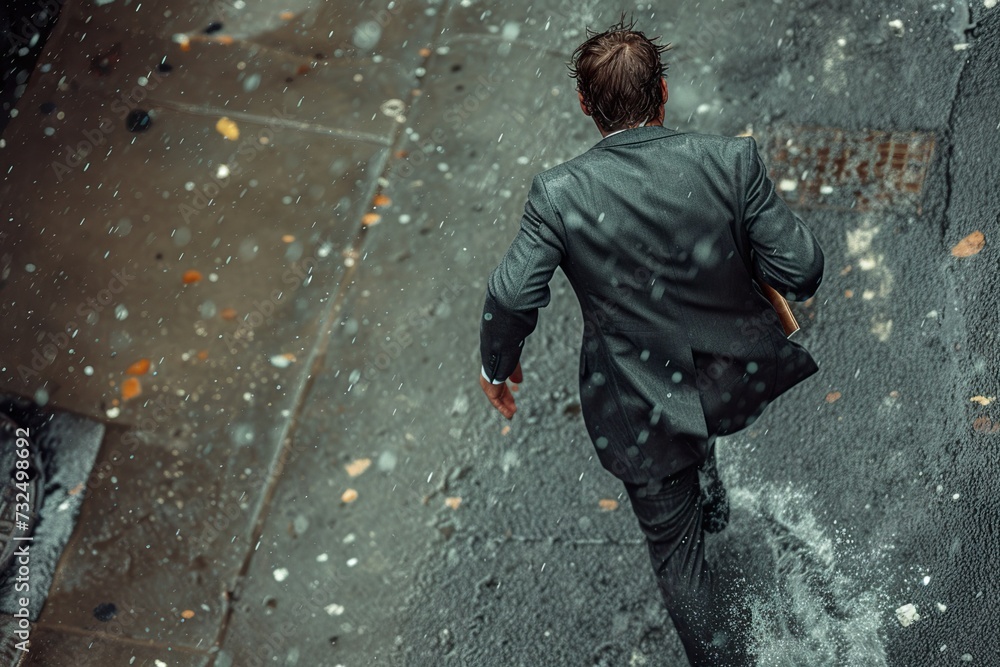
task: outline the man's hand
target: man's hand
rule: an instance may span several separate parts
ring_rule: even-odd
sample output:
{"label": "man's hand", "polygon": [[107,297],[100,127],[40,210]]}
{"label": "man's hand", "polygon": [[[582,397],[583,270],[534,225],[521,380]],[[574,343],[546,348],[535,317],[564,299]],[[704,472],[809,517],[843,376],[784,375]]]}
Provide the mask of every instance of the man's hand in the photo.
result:
{"label": "man's hand", "polygon": [[[510,420],[516,411],[516,407],[513,395],[506,383],[500,384],[493,384],[487,380],[480,374],[479,378],[482,389],[493,406],[497,408],[503,416]],[[508,379],[510,381],[516,384],[520,384],[523,380],[523,376],[519,362],[515,369]]]}

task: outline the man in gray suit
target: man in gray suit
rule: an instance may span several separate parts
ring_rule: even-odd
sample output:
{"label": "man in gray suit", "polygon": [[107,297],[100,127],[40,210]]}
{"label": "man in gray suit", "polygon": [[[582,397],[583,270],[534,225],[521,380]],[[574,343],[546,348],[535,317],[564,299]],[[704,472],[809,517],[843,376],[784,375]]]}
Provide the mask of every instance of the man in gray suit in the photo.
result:
{"label": "man in gray suit", "polygon": [[538,309],[549,304],[549,279],[560,266],[579,298],[584,320],[579,375],[583,419],[602,465],[623,482],[648,545],[657,583],[692,665],[752,665],[747,629],[749,612],[733,587],[718,586],[704,556],[703,506],[698,470],[710,457],[716,436],[736,432],[756,419],[771,401],[819,369],[807,350],[786,338],[775,312],[756,281],[763,281],[791,301],[813,296],[822,279],[824,255],[812,233],[777,195],[752,137],[737,138],[683,133],[662,127],[668,88],[660,55],[670,47],[655,44],[623,20],[602,34],[589,33],[570,63],[583,113],[592,117],[603,139],[583,154],[534,177],[518,233],[489,280],[481,326],[481,386],[494,406],[509,420],[517,408],[505,381],[522,382],[520,358],[524,342],[536,326]]}

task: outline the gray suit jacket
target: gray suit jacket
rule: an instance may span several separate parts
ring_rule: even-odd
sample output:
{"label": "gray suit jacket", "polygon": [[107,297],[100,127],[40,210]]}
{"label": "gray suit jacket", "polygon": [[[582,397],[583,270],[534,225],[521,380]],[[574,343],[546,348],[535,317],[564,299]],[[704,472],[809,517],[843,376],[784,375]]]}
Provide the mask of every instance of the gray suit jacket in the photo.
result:
{"label": "gray suit jacket", "polygon": [[550,303],[549,280],[560,266],[578,296],[584,321],[579,371],[582,415],[603,466],[624,481],[642,483],[703,461],[713,436],[735,432],[752,422],[775,398],[819,369],[804,347],[787,339],[771,306],[751,276],[758,276],[792,301],[812,297],[821,282],[825,258],[813,234],[777,195],[753,139],[693,134],[652,126],[631,129],[605,138],[585,153],[534,177],[518,233],[489,279],[481,325],[481,361],[490,380],[508,378],[518,363],[524,342],[537,325],[538,309]]}

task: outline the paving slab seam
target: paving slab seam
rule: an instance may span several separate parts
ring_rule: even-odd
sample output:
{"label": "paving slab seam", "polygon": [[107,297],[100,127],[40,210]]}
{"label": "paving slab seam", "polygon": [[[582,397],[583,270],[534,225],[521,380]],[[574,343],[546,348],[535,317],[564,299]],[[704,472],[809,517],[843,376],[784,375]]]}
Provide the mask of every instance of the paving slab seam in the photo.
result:
{"label": "paving slab seam", "polygon": [[[252,532],[247,553],[236,577],[235,589],[248,573],[258,544],[262,536],[270,504],[275,495],[282,471],[290,453],[292,441],[306,403],[312,383],[324,367],[324,362],[337,319],[348,296],[348,289],[360,264],[356,262],[347,268],[319,324],[317,340],[310,351],[307,363],[310,371],[295,390],[294,406],[280,437],[281,444],[268,473],[266,486],[254,515]],[[364,201],[371,201],[380,188],[380,183],[390,171],[393,154],[405,135],[401,124],[396,125],[392,138],[377,137],[380,144],[391,148],[372,172],[380,175],[370,181]],[[227,599],[225,612],[214,642],[215,647],[223,646],[232,618],[234,607]],[[361,257],[367,235],[367,226],[359,220],[357,231],[346,248]],[[442,11],[438,18],[439,25],[447,13]],[[414,107],[419,103],[419,97],[414,101]],[[228,112],[230,116],[237,118],[236,114]],[[416,87],[410,89],[411,97]],[[424,58],[425,65],[430,56]],[[214,665],[214,654],[210,654]]]}
{"label": "paving slab seam", "polygon": [[[240,582],[248,572],[258,544],[262,536],[270,504],[273,498],[285,464],[290,454],[291,443],[317,369],[325,353],[327,338],[346,297],[346,287],[356,270],[356,265],[347,268],[328,309],[321,319],[318,329],[321,333],[310,351],[307,364],[311,372],[299,382],[293,393],[295,397],[290,417],[286,421],[279,440],[280,445],[270,466],[264,491],[253,514],[253,527],[249,541],[247,553],[236,576],[234,588],[238,588]],[[235,607],[226,599],[226,609],[215,640],[215,646],[222,646]]]}
{"label": "paving slab seam", "polygon": [[[347,296],[347,290],[358,267],[357,262],[346,270],[332,301],[330,319],[324,322],[315,347],[316,355],[311,356],[309,379],[316,377],[324,367],[325,357],[333,331],[333,326]],[[380,138],[381,144],[390,148],[383,161],[374,172],[380,174],[373,181],[364,201],[371,201],[380,188],[380,181],[384,181],[390,173],[394,161],[403,161],[403,158],[395,158],[394,154],[398,151],[404,131],[401,124],[397,124],[391,137]],[[369,227],[360,221],[357,230],[346,248],[352,251],[359,258],[363,257]],[[419,105],[421,99],[419,95],[414,101],[410,111]],[[429,55],[422,59],[422,65],[426,65],[433,56]],[[413,92],[420,89],[418,85],[410,89],[410,97],[413,97]],[[300,403],[292,419],[297,417],[301,408]],[[432,41],[431,54],[438,43]],[[447,11],[440,14],[446,15]]]}
{"label": "paving slab seam", "polygon": [[51,632],[83,637],[90,637],[103,643],[108,642],[128,646],[147,648],[152,648],[198,656],[209,656],[211,653],[210,649],[202,649],[182,644],[170,644],[151,640],[145,641],[127,637],[123,635],[115,635],[107,631],[97,630],[88,630],[67,625],[53,624],[41,621],[35,623],[33,627]]}
{"label": "paving slab seam", "polygon": [[266,116],[223,108],[201,105],[180,103],[156,98],[151,96],[150,103],[161,107],[193,115],[214,117],[223,116],[239,121],[289,129],[371,143],[382,146],[389,146],[392,142],[391,138],[376,134],[346,130],[314,123],[284,119],[273,116]]}

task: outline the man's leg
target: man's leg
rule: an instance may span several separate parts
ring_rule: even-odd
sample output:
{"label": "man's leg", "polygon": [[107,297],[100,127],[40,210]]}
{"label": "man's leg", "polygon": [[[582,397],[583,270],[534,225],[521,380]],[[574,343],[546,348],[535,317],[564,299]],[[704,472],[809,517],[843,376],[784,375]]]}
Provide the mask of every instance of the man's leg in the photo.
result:
{"label": "man's leg", "polygon": [[704,555],[704,542],[700,488],[697,466],[691,466],[674,475],[642,485],[625,484],[638,522],[645,535],[655,575],[668,611],[682,641],[689,660],[693,666],[740,667],[754,664],[746,656],[746,637],[743,626],[748,614],[746,608],[733,608],[725,601],[740,597],[720,590]]}

